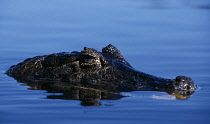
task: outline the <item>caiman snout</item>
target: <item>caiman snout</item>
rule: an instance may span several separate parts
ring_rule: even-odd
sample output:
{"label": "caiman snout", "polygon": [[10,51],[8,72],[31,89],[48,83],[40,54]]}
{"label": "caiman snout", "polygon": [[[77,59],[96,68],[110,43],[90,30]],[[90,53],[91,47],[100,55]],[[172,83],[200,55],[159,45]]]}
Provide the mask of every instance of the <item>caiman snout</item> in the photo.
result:
{"label": "caiman snout", "polygon": [[197,85],[195,85],[192,79],[188,77],[184,76],[177,76],[175,80],[169,81],[168,86],[167,84],[167,89],[169,90],[173,90],[188,91],[195,91],[197,89]]}

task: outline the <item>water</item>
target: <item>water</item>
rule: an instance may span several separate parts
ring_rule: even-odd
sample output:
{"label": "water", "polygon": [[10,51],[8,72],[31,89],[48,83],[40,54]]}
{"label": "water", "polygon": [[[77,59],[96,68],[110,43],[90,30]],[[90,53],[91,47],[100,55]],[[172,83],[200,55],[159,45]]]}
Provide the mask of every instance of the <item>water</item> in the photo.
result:
{"label": "water", "polygon": [[[209,77],[210,65],[210,17],[210,2],[207,0],[136,0],[81,0],[77,1],[53,0],[35,0],[37,1],[28,0],[10,1],[0,0],[0,92],[0,123],[5,124],[48,123],[55,124],[60,123],[64,124],[71,123],[77,124],[78,123],[117,123],[121,124],[134,123],[142,123],[146,124],[161,123],[170,123],[175,124],[179,123],[206,124],[210,122],[209,116],[210,112],[210,99],[209,95],[210,91]],[[46,99],[53,95],[63,95],[58,93],[48,93],[44,90],[30,90],[29,87],[4,74],[9,67],[22,61],[27,58],[35,56],[67,51],[82,50],[84,46],[100,49],[110,43],[113,44],[122,52],[124,56],[131,65],[138,70],[162,77],[169,78],[173,78],[178,75],[186,75],[192,78],[200,88],[190,98],[183,100],[177,100],[175,97],[163,92],[147,91],[140,91],[126,92],[122,93],[126,97],[116,100],[98,100],[100,106],[82,106],[81,101],[77,100],[51,99]]]}

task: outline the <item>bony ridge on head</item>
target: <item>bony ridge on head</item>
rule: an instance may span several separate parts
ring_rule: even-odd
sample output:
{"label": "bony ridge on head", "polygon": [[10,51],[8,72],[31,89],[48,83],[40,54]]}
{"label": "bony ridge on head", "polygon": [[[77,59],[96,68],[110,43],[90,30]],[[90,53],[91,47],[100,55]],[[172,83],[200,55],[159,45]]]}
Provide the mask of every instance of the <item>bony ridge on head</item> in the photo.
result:
{"label": "bony ridge on head", "polygon": [[109,45],[105,47],[102,49],[102,54],[103,52],[106,56],[107,55],[111,58],[120,59],[124,59],[124,58],[121,53],[116,47],[111,44],[109,44]]}

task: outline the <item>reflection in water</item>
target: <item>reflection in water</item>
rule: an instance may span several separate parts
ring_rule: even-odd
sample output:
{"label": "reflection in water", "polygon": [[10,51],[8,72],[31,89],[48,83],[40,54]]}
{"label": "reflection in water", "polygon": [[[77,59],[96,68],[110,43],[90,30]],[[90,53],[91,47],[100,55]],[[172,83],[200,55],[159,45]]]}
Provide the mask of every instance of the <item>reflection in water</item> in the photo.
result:
{"label": "reflection in water", "polygon": [[[119,92],[113,92],[105,90],[101,90],[97,89],[89,88],[74,86],[69,86],[68,90],[60,88],[61,89],[55,88],[49,88],[48,86],[49,84],[45,82],[27,82],[27,85],[30,86],[29,90],[45,90],[49,92],[47,93],[61,93],[63,94],[55,95],[49,95],[48,94],[47,99],[56,99],[75,100],[80,100],[82,106],[99,106],[101,105],[99,101],[102,100],[118,100],[128,96],[124,96]],[[195,91],[167,91],[168,94],[172,96],[175,96],[176,99],[186,99],[190,97],[194,92]]]}
{"label": "reflection in water", "polygon": [[123,98],[123,96],[119,93],[113,93],[102,91],[91,89],[79,88],[73,87],[71,88],[67,91],[59,91],[63,93],[63,95],[50,95],[46,97],[49,99],[59,99],[74,100],[78,100],[82,101],[81,104],[83,106],[99,106],[101,105],[99,101],[100,100],[117,100]]}
{"label": "reflection in water", "polygon": [[90,88],[81,87],[75,86],[69,86],[68,89],[56,88],[57,89],[49,87],[49,83],[43,82],[27,82],[27,85],[30,86],[29,90],[45,90],[49,92],[47,93],[61,93],[63,94],[55,95],[49,95],[48,94],[47,99],[57,99],[74,100],[78,100],[82,101],[81,104],[83,106],[100,106],[100,104],[99,100],[117,100],[122,98],[125,97],[118,92],[109,92],[105,90],[101,90]]}
{"label": "reflection in water", "polygon": [[176,91],[167,91],[168,94],[174,96],[175,96],[176,99],[186,99],[190,97],[195,91],[178,91],[174,90]]}

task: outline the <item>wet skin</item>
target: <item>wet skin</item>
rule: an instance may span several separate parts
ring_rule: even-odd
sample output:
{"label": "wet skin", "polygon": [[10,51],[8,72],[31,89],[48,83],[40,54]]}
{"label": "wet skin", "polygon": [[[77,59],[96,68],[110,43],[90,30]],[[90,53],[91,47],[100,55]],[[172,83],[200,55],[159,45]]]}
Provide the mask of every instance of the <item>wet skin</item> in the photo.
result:
{"label": "wet skin", "polygon": [[[197,89],[197,85],[193,81],[191,78],[184,76],[178,76],[174,79],[167,79],[158,77],[135,70],[124,58],[121,53],[117,48],[110,44],[102,49],[102,53],[94,49],[85,47],[83,51],[80,52],[74,51],[70,53],[68,52],[57,53],[49,55],[39,56],[33,57],[35,58],[30,58],[16,65],[10,67],[10,69],[6,72],[9,76],[13,77],[19,81],[27,84],[33,87],[40,87],[37,89],[43,89],[53,91],[59,91],[59,92],[71,90],[73,86],[73,88],[78,88],[81,90],[88,89],[100,92],[106,92],[106,94],[123,92],[124,91],[144,90],[155,91],[164,91],[170,94],[174,93],[185,96],[182,98],[189,97]],[[105,97],[109,98],[108,96]]]}

